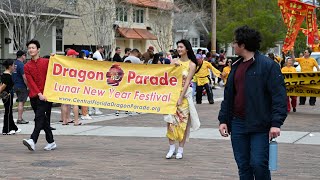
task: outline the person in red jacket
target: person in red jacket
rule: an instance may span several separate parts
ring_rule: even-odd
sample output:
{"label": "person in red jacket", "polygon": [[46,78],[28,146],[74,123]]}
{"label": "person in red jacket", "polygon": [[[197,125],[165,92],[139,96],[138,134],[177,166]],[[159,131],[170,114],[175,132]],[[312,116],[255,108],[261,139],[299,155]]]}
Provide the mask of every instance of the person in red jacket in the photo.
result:
{"label": "person in red jacket", "polygon": [[35,126],[32,134],[31,135],[30,139],[24,139],[23,142],[24,145],[27,146],[30,151],[35,151],[35,143],[36,145],[41,130],[43,129],[46,135],[46,139],[48,143],[44,148],[44,150],[54,150],[57,146],[54,141],[52,132],[50,126],[50,115],[52,103],[47,101],[47,98],[43,94],[45,84],[46,80],[46,75],[47,73],[49,60],[45,58],[41,58],[39,55],[40,49],[40,43],[36,40],[33,39],[27,43],[28,52],[31,57],[31,61],[25,64],[24,70],[28,84],[29,90],[29,95],[32,108],[35,114]]}

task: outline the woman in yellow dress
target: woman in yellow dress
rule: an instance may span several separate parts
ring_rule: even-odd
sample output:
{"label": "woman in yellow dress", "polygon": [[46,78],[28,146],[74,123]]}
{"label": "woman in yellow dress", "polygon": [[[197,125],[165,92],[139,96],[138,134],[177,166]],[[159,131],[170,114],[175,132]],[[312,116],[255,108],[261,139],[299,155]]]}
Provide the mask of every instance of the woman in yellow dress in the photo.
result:
{"label": "woman in yellow dress", "polygon": [[179,54],[180,58],[172,60],[172,64],[174,64],[177,66],[182,66],[183,72],[183,87],[179,99],[177,103],[177,109],[176,114],[172,115],[168,115],[164,117],[164,118],[167,123],[167,138],[168,136],[170,146],[169,151],[166,156],[167,159],[171,159],[174,154],[176,149],[175,145],[175,141],[179,141],[179,147],[176,155],[176,159],[182,159],[183,155],[183,150],[184,146],[189,134],[190,128],[197,130],[200,126],[199,118],[197,113],[193,102],[192,91],[190,84],[195,72],[197,64],[197,61],[192,49],[191,43],[187,40],[181,40],[177,42],[177,50]]}

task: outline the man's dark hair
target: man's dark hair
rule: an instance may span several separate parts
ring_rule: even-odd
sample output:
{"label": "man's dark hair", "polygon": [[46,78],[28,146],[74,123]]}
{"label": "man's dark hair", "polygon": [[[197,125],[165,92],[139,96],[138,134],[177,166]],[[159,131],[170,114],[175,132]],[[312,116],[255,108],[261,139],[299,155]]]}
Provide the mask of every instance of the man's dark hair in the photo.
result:
{"label": "man's dark hair", "polygon": [[250,28],[246,25],[236,29],[234,33],[234,43],[237,43],[240,47],[240,45],[244,44],[246,50],[253,52],[254,52],[260,49],[261,36],[259,32],[255,30]]}
{"label": "man's dark hair", "polygon": [[122,48],[119,47],[116,47],[115,50],[116,51]]}
{"label": "man's dark hair", "polygon": [[201,51],[202,53],[202,49],[198,49],[197,52],[198,55]]}
{"label": "man's dark hair", "polygon": [[132,49],[131,52],[134,53],[139,53],[141,52],[137,49]]}
{"label": "man's dark hair", "polygon": [[131,51],[131,48],[125,48],[125,55],[126,53]]}
{"label": "man's dark hair", "polygon": [[306,49],[309,53],[311,56],[312,50],[311,48],[310,48],[306,48]]}
{"label": "man's dark hair", "polygon": [[38,40],[34,39],[30,40],[26,45],[27,47],[31,44],[35,44],[38,50],[40,48],[40,44]]}

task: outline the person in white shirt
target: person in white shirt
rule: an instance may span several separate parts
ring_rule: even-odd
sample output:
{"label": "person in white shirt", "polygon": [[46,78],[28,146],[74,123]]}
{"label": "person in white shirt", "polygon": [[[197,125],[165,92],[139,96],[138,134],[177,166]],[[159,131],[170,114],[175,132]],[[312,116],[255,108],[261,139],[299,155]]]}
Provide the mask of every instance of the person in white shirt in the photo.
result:
{"label": "person in white shirt", "polygon": [[103,61],[104,59],[103,58],[104,46],[102,45],[98,45],[97,48],[96,52],[93,54],[93,58],[99,61]]}
{"label": "person in white shirt", "polygon": [[126,63],[141,64],[142,63],[140,59],[138,58],[139,54],[140,53],[138,49],[133,49],[130,53],[130,55],[126,58],[124,60],[125,64]]}

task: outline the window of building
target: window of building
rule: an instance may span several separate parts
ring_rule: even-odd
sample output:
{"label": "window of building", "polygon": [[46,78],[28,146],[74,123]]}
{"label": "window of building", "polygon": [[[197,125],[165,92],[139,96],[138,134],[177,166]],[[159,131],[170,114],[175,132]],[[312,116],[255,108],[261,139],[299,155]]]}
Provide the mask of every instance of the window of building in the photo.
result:
{"label": "window of building", "polygon": [[133,11],[133,22],[136,23],[144,23],[144,10],[142,9],[137,9]]}
{"label": "window of building", "polygon": [[63,32],[62,28],[57,28],[56,31],[56,51],[58,52],[62,52],[63,50]]}
{"label": "window of building", "polygon": [[198,42],[199,44],[199,38],[191,38],[191,41],[190,39],[192,47],[199,47]]}
{"label": "window of building", "polygon": [[125,8],[123,7],[117,7],[116,10],[116,21],[123,22],[128,22],[127,16],[127,12]]}

